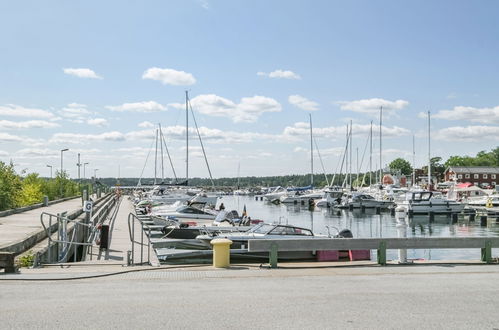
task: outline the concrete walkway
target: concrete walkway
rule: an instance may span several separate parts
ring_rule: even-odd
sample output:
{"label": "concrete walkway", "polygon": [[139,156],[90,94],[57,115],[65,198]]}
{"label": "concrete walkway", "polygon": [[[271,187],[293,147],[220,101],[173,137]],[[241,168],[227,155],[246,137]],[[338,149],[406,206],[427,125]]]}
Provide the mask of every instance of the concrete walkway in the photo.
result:
{"label": "concrete walkway", "polygon": [[[40,222],[40,216],[42,212],[54,214],[65,212],[71,212],[82,208],[81,198],[76,198],[74,199],[51,205],[47,207],[43,207],[4,217],[0,217],[0,251],[5,250],[21,242],[43,230],[43,228]],[[10,252],[18,253],[23,251],[12,251]]]}
{"label": "concrete walkway", "polygon": [[[214,329],[227,328],[250,329],[498,329],[499,325],[496,310],[497,306],[499,269],[497,265],[467,265],[433,264],[405,266],[330,267],[306,268],[312,264],[284,264],[284,268],[274,269],[260,268],[256,265],[238,265],[226,270],[216,269],[206,266],[189,268],[184,266],[150,269],[124,267],[120,270],[140,270],[106,277],[58,281],[54,280],[34,281],[25,276],[19,281],[4,281],[8,277],[0,276],[0,309],[2,313],[2,329],[25,328],[51,329],[62,326],[73,329],[104,328],[123,328]],[[64,315],[64,319],[54,315]]]}
{"label": "concrete walkway", "polygon": [[[110,243],[108,251],[101,250],[96,246],[93,247],[91,256],[87,256],[86,264],[103,265],[108,265],[113,264],[122,265],[127,263],[127,252],[132,250],[128,225],[128,218],[130,213],[136,214],[132,201],[125,195],[121,200],[117,214],[114,222],[110,223]],[[151,246],[149,252],[147,246],[148,238],[145,234],[143,240],[144,245],[142,251],[139,244],[135,244],[134,249],[134,259],[137,264],[139,261],[147,262],[149,258],[154,266],[159,266],[159,262]],[[135,240],[140,242],[142,233],[140,223],[135,219],[134,231],[135,233]]]}

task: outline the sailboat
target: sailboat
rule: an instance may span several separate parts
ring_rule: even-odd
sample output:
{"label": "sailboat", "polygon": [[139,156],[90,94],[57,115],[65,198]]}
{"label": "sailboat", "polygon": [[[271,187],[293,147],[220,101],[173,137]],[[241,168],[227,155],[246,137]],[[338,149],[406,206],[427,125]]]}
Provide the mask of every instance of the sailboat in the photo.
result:
{"label": "sailboat", "polygon": [[430,145],[431,141],[430,118],[430,111],[427,112],[428,122],[428,187],[430,191],[424,190],[410,191],[406,193],[405,200],[402,201],[396,204],[405,209],[407,213],[412,214],[445,213],[459,213],[464,209],[465,205],[462,203],[444,198],[441,195],[431,191],[431,152]]}

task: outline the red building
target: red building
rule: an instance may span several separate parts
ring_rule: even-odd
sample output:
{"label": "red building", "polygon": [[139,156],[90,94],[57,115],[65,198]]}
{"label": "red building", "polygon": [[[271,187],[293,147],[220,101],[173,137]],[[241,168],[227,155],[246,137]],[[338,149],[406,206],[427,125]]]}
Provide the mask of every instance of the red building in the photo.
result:
{"label": "red building", "polygon": [[457,183],[472,182],[475,186],[484,187],[492,187],[496,186],[499,182],[499,167],[477,166],[465,167],[467,166],[452,166],[447,168],[444,174],[445,178],[445,181],[452,181]]}

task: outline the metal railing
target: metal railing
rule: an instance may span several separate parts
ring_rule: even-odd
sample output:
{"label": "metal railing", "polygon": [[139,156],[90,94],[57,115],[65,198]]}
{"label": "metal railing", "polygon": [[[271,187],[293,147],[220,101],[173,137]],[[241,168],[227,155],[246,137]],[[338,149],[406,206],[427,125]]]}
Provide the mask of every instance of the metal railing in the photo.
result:
{"label": "metal railing", "polygon": [[[127,264],[132,266],[136,264],[135,261],[135,246],[137,243],[140,247],[140,265],[144,264],[144,259],[143,261],[144,254],[143,252],[144,246],[147,246],[147,262],[149,265],[151,264],[150,259],[150,243],[151,231],[148,226],[148,235],[147,244],[144,244],[144,234],[145,236],[144,226],[143,222],[133,213],[128,214],[128,224],[129,234],[131,245],[131,255],[128,256]],[[141,227],[140,242],[135,240],[135,222],[138,221]]]}

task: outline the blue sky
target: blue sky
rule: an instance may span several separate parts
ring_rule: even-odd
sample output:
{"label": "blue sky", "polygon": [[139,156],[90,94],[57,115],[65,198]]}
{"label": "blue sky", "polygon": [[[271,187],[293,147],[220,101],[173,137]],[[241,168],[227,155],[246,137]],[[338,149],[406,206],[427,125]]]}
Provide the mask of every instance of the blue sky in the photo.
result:
{"label": "blue sky", "polygon": [[[315,137],[328,173],[335,170],[343,149],[347,122],[353,121],[353,146],[361,159],[372,119],[375,125],[375,164],[379,164],[378,119],[379,107],[384,106],[383,137],[383,165],[400,156],[412,162],[412,139],[415,134],[417,167],[425,164],[427,157],[427,119],[421,114],[429,110],[432,114],[432,156],[470,155],[496,147],[499,139],[499,64],[499,27],[495,16],[499,9],[497,1],[419,1],[188,1],[22,1],[0,2],[0,161],[14,161],[17,169],[49,175],[48,165],[60,168],[60,149],[70,148],[64,155],[65,167],[73,178],[77,176],[77,153],[87,163],[87,177],[98,168],[98,176],[117,177],[119,167],[121,176],[140,176],[145,164],[144,177],[154,174],[153,155],[145,162],[154,138],[155,125],[161,123],[178,177],[185,176],[185,111],[183,107],[185,89],[189,93],[214,177],[236,176],[239,163],[241,176],[259,176],[309,172],[308,115],[312,114]],[[195,132],[191,125],[190,175],[204,177],[208,175]],[[171,168],[165,166],[165,176],[172,177]],[[315,172],[321,170],[316,155]]]}

